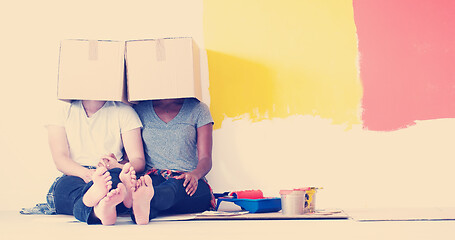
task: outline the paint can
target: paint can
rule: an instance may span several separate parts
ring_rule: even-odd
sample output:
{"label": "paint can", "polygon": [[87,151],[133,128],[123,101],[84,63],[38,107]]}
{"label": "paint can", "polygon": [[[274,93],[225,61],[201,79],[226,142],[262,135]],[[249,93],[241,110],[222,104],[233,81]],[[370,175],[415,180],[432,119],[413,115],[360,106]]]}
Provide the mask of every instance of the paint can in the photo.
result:
{"label": "paint can", "polygon": [[317,188],[313,187],[311,187],[306,189],[305,198],[305,204],[304,213],[314,213],[315,211],[316,196],[316,192]]}
{"label": "paint can", "polygon": [[282,214],[287,215],[299,215],[304,214],[304,210],[306,191],[302,189],[295,189],[293,190],[281,190],[280,192],[281,198]]}

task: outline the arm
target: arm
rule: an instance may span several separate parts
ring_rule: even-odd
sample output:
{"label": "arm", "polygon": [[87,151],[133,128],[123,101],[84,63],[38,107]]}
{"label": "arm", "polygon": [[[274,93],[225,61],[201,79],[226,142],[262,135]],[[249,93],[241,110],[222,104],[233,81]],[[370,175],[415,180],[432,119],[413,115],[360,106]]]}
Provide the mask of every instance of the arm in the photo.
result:
{"label": "arm", "polygon": [[51,152],[53,159],[57,169],[61,172],[67,175],[73,176],[77,176],[83,179],[87,184],[91,179],[93,171],[82,166],[74,161],[70,156],[68,142],[65,130],[65,128],[61,126],[56,126],[52,125],[47,127],[48,131],[48,139]]}
{"label": "arm", "polygon": [[136,128],[134,129],[129,131],[122,134],[122,138],[125,151],[131,165],[135,170],[137,172],[141,172],[145,170],[145,159],[144,155],[143,144],[141,134],[141,128]]}
{"label": "arm", "polygon": [[198,163],[197,168],[190,172],[181,175],[175,178],[178,179],[185,179],[183,185],[186,189],[187,194],[191,196],[196,192],[198,185],[198,180],[205,176],[212,168],[212,138],[213,124],[207,124],[197,129],[197,141],[198,159]]}
{"label": "arm", "polygon": [[210,170],[211,170],[212,166],[212,138],[213,124],[207,124],[197,129],[197,140],[198,160],[198,164],[195,170],[191,172],[196,176],[198,180],[207,175]]}
{"label": "arm", "polygon": [[125,152],[122,162],[118,162],[116,156],[112,153],[108,155],[103,156],[99,162],[99,166],[103,166],[110,170],[114,168],[120,168],[122,169],[125,164],[129,162],[136,172],[141,172],[145,170],[145,160],[141,135],[141,128],[137,128],[122,134],[122,140]]}

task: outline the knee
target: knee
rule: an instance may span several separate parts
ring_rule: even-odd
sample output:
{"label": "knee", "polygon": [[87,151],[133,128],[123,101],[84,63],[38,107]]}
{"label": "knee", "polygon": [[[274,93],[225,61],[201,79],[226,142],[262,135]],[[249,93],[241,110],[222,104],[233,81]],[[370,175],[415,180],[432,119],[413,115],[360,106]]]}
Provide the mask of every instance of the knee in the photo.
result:
{"label": "knee", "polygon": [[66,175],[62,177],[56,182],[55,188],[55,192],[59,192],[63,190],[64,191],[75,186],[81,186],[86,184],[84,180],[82,178],[74,176],[66,176]]}
{"label": "knee", "polygon": [[199,180],[198,183],[198,188],[197,190],[203,193],[205,193],[211,195],[211,190],[208,184],[203,180]]}
{"label": "knee", "polygon": [[162,185],[164,186],[168,186],[172,188],[176,194],[183,192],[185,192],[185,187],[183,187],[184,179],[179,179],[169,178],[169,179],[165,181]]}
{"label": "knee", "polygon": [[184,179],[181,179],[169,178],[166,182],[170,184],[177,185],[183,185]]}

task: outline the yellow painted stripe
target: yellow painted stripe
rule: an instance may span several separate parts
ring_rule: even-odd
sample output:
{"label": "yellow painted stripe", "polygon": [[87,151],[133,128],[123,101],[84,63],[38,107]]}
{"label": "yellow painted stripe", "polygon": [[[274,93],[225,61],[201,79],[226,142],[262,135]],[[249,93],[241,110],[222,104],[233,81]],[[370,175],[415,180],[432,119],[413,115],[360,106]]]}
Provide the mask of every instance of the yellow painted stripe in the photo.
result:
{"label": "yellow painted stripe", "polygon": [[243,0],[222,1],[218,0],[204,0],[204,38],[208,56],[211,104],[211,111],[218,128],[224,118],[248,118],[254,121],[275,118],[283,118],[292,115],[311,115],[329,119],[335,124],[345,124],[349,126],[360,123],[359,109],[362,92],[357,69],[357,43],[356,30],[353,18],[352,2],[347,0],[326,0],[322,1],[306,0],[285,1]]}

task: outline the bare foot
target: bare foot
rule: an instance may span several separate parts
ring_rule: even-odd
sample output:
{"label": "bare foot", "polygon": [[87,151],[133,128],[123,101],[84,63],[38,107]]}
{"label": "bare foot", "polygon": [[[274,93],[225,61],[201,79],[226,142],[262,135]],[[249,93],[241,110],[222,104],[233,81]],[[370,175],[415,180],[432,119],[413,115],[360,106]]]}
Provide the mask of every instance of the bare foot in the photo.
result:
{"label": "bare foot", "polygon": [[109,191],[112,187],[112,183],[110,174],[105,167],[98,167],[93,174],[92,177],[93,184],[85,194],[84,193],[83,199],[83,203],[88,207],[92,207],[98,204],[101,199],[104,198]]}
{"label": "bare foot", "polygon": [[131,165],[130,163],[126,163],[123,168],[121,172],[119,177],[123,184],[125,185],[126,189],[126,196],[123,202],[124,204],[127,208],[131,208],[133,203],[133,201],[132,194],[134,190],[135,192],[137,180],[136,179],[136,173],[134,169]]}
{"label": "bare foot", "polygon": [[136,190],[132,193],[133,203],[133,211],[137,225],[144,225],[149,223],[150,205],[151,200],[154,195],[154,189],[152,184],[152,180],[149,175],[145,175],[140,178],[137,182]]}
{"label": "bare foot", "polygon": [[115,224],[117,217],[116,206],[123,201],[126,195],[126,191],[125,186],[121,183],[119,183],[116,189],[111,190],[99,203],[99,204],[94,207],[94,212],[95,216],[99,218],[103,225],[111,225]]}

